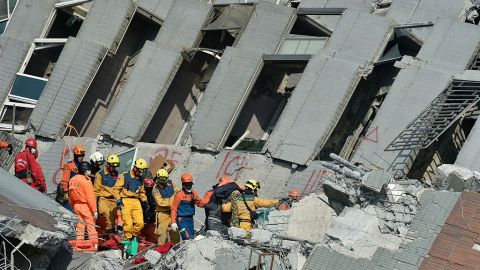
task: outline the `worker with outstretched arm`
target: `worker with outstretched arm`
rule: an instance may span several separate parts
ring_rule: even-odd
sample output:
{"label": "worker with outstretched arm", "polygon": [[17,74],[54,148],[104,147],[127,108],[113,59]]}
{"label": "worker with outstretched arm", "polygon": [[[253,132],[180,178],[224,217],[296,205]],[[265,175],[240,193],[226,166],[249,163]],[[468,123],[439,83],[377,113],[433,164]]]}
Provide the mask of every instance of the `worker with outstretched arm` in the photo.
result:
{"label": "worker with outstretched arm", "polygon": [[143,179],[144,171],[148,169],[147,162],[141,158],[135,161],[133,168],[129,171],[124,173],[119,176],[114,187],[114,190],[117,207],[121,212],[123,224],[124,236],[126,241],[134,241],[138,242],[138,237],[144,226],[143,209],[148,210],[148,204],[143,183]]}
{"label": "worker with outstretched arm", "polygon": [[246,189],[242,192],[236,191],[232,192],[231,201],[227,203],[222,205],[222,210],[225,212],[232,212],[232,226],[241,228],[249,232],[253,228],[256,218],[259,218],[255,211],[259,208],[265,208],[272,207],[278,204],[278,200],[274,199],[270,199],[260,198],[255,195],[260,188],[260,183],[254,179],[249,179],[245,185]]}
{"label": "worker with outstretched arm", "polygon": [[36,160],[38,156],[37,145],[37,141],[32,138],[28,138],[25,143],[25,149],[16,155],[15,160],[15,176],[24,182],[28,184],[40,192],[45,193],[46,191],[46,187],[45,178],[42,169],[40,165]]}
{"label": "worker with outstretched arm", "polygon": [[73,160],[63,165],[62,170],[62,174],[60,183],[57,189],[57,196],[56,201],[62,204],[66,209],[72,210],[68,200],[69,194],[68,195],[69,189],[69,183],[70,179],[74,177],[78,172],[78,167],[83,160],[85,155],[85,147],[82,145],[78,145],[73,148],[73,153],[74,157]]}
{"label": "worker with outstretched arm", "polygon": [[69,187],[69,200],[74,212],[77,216],[79,220],[76,227],[76,240],[84,240],[85,228],[87,229],[88,236],[88,240],[90,240],[93,246],[98,246],[98,237],[95,226],[95,219],[97,219],[98,215],[93,186],[91,181],[87,175],[90,174],[90,164],[87,162],[82,162],[77,166],[77,174],[70,180]]}
{"label": "worker with outstretched arm", "polygon": [[116,201],[114,187],[117,181],[119,174],[116,168],[120,167],[120,158],[116,155],[110,155],[107,159],[107,163],[104,169],[96,173],[95,178],[94,189],[98,204],[98,210],[99,214],[105,219],[106,223],[106,233],[111,233],[115,232],[115,222],[117,206]]}
{"label": "worker with outstretched arm", "polygon": [[171,209],[171,228],[175,233],[178,229],[183,240],[189,239],[193,239],[195,235],[194,224],[195,206],[204,207],[206,203],[206,201],[199,197],[198,193],[193,190],[193,178],[191,174],[187,173],[183,173],[181,177],[182,186],[182,190],[176,193],[174,197]]}
{"label": "worker with outstretched arm", "polygon": [[160,245],[164,244],[169,236],[171,242],[178,243],[180,239],[179,238],[178,233],[169,230],[172,223],[170,215],[171,215],[171,206],[172,206],[175,193],[180,191],[177,186],[173,184],[172,180],[169,179],[169,175],[167,170],[163,169],[159,169],[156,174],[154,179],[156,183],[153,190],[153,197],[155,198],[156,206],[156,224],[155,233],[158,237],[157,243]]}

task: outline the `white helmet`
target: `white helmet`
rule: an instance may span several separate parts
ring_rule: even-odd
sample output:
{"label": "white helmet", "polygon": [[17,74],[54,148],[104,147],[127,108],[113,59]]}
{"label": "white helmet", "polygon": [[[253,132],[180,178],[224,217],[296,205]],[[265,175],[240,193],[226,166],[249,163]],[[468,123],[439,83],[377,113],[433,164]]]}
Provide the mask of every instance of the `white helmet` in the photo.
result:
{"label": "white helmet", "polygon": [[90,155],[90,157],[91,161],[97,164],[103,164],[105,160],[103,154],[99,152],[94,152],[94,153]]}

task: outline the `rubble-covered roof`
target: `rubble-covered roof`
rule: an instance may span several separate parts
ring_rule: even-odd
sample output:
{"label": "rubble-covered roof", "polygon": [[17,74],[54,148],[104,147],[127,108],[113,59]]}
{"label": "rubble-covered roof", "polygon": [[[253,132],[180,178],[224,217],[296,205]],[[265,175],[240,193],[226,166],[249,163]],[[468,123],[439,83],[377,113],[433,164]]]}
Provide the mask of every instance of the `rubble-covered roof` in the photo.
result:
{"label": "rubble-covered roof", "polygon": [[50,77],[36,106],[32,113],[30,120],[35,130],[37,135],[53,138],[60,137],[64,132],[66,128],[66,124],[69,123],[87,90],[107,52],[106,48],[96,43],[76,38],[70,37],[65,45],[56,65],[55,70]]}
{"label": "rubble-covered roof", "polygon": [[408,239],[401,245],[399,249],[393,252],[379,247],[371,259],[371,260],[361,258],[357,259],[343,255],[322,246],[318,246],[313,250],[304,267],[303,270],[342,269],[417,269],[427,255],[435,239],[440,232],[451,211],[459,198],[460,194],[451,192],[427,190],[422,195],[420,199],[420,208],[414,218],[407,234]]}
{"label": "rubble-covered roof", "polygon": [[421,265],[419,269],[445,269],[449,267],[453,269],[474,269],[480,265],[480,250],[473,248],[474,244],[478,243],[480,239],[480,194],[471,192],[463,192],[449,215],[445,224],[435,240],[429,252],[428,256]]}

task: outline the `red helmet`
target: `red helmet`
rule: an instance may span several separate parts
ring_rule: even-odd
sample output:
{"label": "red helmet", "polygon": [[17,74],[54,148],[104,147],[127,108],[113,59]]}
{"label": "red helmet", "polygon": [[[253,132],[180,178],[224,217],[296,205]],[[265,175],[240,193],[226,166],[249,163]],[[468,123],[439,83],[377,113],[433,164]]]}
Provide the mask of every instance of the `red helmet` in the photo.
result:
{"label": "red helmet", "polygon": [[191,174],[189,173],[183,173],[181,177],[181,182],[184,183],[193,183],[193,178]]}
{"label": "red helmet", "polygon": [[78,145],[74,147],[73,150],[73,154],[76,155],[85,155],[85,149],[83,145]]}
{"label": "red helmet", "polygon": [[153,179],[149,178],[146,178],[144,181],[144,186],[147,187],[152,187],[154,186],[154,182]]}
{"label": "red helmet", "polygon": [[31,138],[30,138],[26,140],[25,145],[27,147],[37,148],[37,141],[35,139]]}

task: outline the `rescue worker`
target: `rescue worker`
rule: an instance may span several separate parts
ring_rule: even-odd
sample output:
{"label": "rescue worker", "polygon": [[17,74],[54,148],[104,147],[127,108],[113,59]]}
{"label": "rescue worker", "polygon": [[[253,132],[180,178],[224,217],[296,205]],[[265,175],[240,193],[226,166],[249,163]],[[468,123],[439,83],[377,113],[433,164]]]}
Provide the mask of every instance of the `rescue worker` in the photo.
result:
{"label": "rescue worker", "polygon": [[292,188],[288,193],[288,197],[283,199],[280,199],[280,204],[278,207],[279,210],[288,210],[292,207],[293,203],[297,202],[301,199],[301,195],[299,191],[295,188]]}
{"label": "rescue worker", "polygon": [[13,148],[12,144],[8,143],[9,142],[0,141],[0,149],[7,149],[7,150],[10,156],[13,152]]}
{"label": "rescue worker", "polygon": [[125,240],[129,241],[134,240],[138,243],[138,237],[141,231],[144,226],[143,209],[148,209],[148,205],[143,182],[144,171],[148,169],[147,162],[141,158],[135,161],[132,169],[131,170],[120,175],[114,187],[114,191],[117,207],[121,212]]}
{"label": "rescue worker", "polygon": [[101,165],[102,167],[105,162],[105,160],[103,154],[97,151],[90,155],[90,159],[91,173],[93,179],[97,173],[98,172],[101,170]]}
{"label": "rescue worker", "polygon": [[44,193],[46,192],[46,187],[45,178],[42,169],[40,165],[36,160],[38,156],[37,143],[35,139],[30,138],[25,141],[25,150],[17,154],[15,158],[15,176],[24,182],[28,184],[37,190]]}
{"label": "rescue worker", "polygon": [[214,230],[224,235],[228,235],[228,229],[230,226],[231,213],[226,213],[222,211],[222,204],[227,202],[232,192],[236,190],[241,191],[245,189],[244,185],[229,178],[225,176],[219,179],[218,184],[212,187],[213,190],[205,195],[205,197],[211,196],[206,207],[206,218],[207,230]]}
{"label": "rescue worker", "polygon": [[173,201],[171,208],[171,229],[175,232],[179,230],[182,240],[193,239],[195,235],[194,225],[195,205],[199,207],[205,207],[206,202],[200,198],[197,192],[192,189],[193,185],[193,178],[191,174],[187,173],[183,173],[181,177],[182,186],[182,190],[176,193],[175,193]]}
{"label": "rescue worker", "polygon": [[111,233],[115,232],[116,204],[115,194],[114,187],[117,181],[119,175],[117,169],[120,165],[120,160],[118,155],[110,155],[107,159],[107,163],[103,170],[96,173],[95,177],[94,190],[98,205],[98,212],[106,222],[105,233]]}
{"label": "rescue worker", "polygon": [[143,213],[144,219],[144,227],[141,232],[141,236],[143,236],[146,241],[153,243],[157,243],[157,237],[155,233],[155,209],[156,205],[154,196],[153,195],[153,190],[155,183],[152,178],[152,174],[149,170],[146,174],[144,182],[145,193],[147,197],[147,201],[149,206],[147,210]]}
{"label": "rescue worker", "polygon": [[153,196],[155,200],[156,206],[155,213],[156,211],[156,222],[155,233],[158,237],[157,242],[160,245],[164,244],[167,240],[169,234],[170,237],[170,242],[178,243],[180,239],[178,233],[170,230],[171,220],[171,208],[173,201],[175,193],[179,192],[178,187],[169,179],[169,175],[167,170],[163,169],[159,169],[156,174],[155,179],[156,184],[153,190]]}
{"label": "rescue worker", "polygon": [[90,172],[90,164],[87,162],[81,162],[78,166],[76,175],[70,180],[69,187],[69,200],[74,212],[77,216],[79,220],[76,227],[76,240],[84,240],[85,228],[86,228],[88,235],[88,240],[90,240],[93,246],[98,246],[98,236],[95,227],[95,219],[97,219],[98,215],[93,186],[91,181],[87,176]]}
{"label": "rescue worker", "polygon": [[233,216],[232,219],[232,225],[243,229],[249,232],[253,227],[255,220],[258,216],[255,211],[259,208],[268,208],[277,205],[278,200],[274,199],[269,199],[259,198],[255,195],[260,187],[259,182],[251,178],[245,185],[246,188],[244,192],[235,191],[232,193],[231,202],[222,205],[223,212],[232,212]]}
{"label": "rescue worker", "polygon": [[75,176],[78,172],[78,167],[83,160],[85,155],[85,149],[83,145],[78,145],[73,148],[73,152],[74,158],[73,160],[65,164],[62,169],[63,171],[61,178],[60,187],[56,192],[63,196],[64,207],[70,210],[72,210],[68,200],[69,184],[70,179]]}

